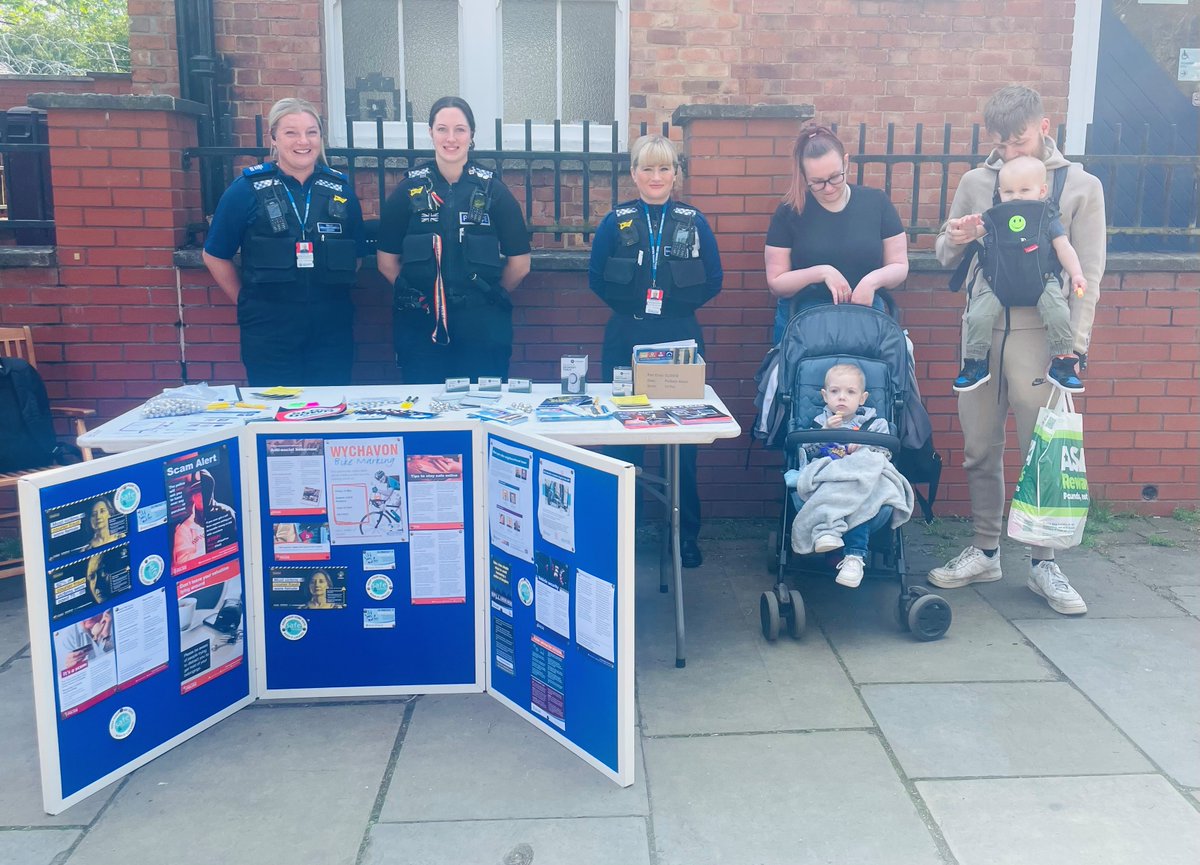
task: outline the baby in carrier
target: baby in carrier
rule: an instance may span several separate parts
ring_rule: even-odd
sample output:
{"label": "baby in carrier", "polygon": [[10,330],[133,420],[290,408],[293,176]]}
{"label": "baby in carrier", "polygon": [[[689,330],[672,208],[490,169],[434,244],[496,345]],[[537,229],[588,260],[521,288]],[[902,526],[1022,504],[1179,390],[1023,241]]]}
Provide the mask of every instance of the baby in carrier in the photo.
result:
{"label": "baby in carrier", "polygon": [[[985,213],[964,216],[963,226],[983,225],[986,231],[980,260],[984,278],[976,282],[965,313],[966,333],[963,366],[952,387],[957,393],[973,390],[990,380],[988,357],[995,322],[1004,306],[1036,306],[1046,329],[1052,360],[1047,374],[1059,387],[1072,392],[1082,392],[1084,388],[1076,372],[1077,357],[1072,352],[1073,336],[1068,305],[1058,275],[1064,269],[1077,296],[1082,297],[1087,285],[1077,253],[1071,245],[1059,219],[1057,201],[1047,201],[1047,176],[1044,162],[1024,155],[1005,162],[997,175],[1000,204]],[[1040,202],[1041,206],[1013,205],[1012,202]]]}
{"label": "baby in carrier", "polygon": [[[838,568],[837,583],[852,588],[861,584],[871,534],[887,525],[905,522],[911,514],[914,496],[908,482],[891,466],[888,450],[867,445],[825,442],[804,445],[807,464],[794,481],[805,504],[793,524],[793,548],[798,552],[828,553],[844,547],[845,554]],[[829,368],[821,394],[826,406],[813,422],[813,428],[890,433],[889,423],[865,404],[868,397],[863,370],[854,363],[841,363]],[[872,458],[845,459],[862,451],[872,452]],[[826,456],[831,461],[847,460],[845,465],[821,462]]]}

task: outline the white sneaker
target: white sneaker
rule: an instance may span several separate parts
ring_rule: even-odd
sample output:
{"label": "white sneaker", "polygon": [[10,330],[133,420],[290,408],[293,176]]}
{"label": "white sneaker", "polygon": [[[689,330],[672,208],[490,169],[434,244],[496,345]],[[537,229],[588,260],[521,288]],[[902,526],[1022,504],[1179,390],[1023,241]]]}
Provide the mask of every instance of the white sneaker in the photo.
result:
{"label": "white sneaker", "polygon": [[1002,576],[998,553],[991,557],[986,556],[983,551],[974,546],[969,546],[944,566],[932,569],[928,575],[928,582],[940,588],[956,588],[979,582],[990,582],[1000,580]]}
{"label": "white sneaker", "polygon": [[1071,585],[1053,560],[1044,560],[1032,567],[1030,576],[1027,582],[1027,587],[1044,598],[1052,609],[1064,615],[1079,615],[1087,612],[1086,604],[1078,593]]}
{"label": "white sneaker", "polygon": [[844,543],[841,537],[831,534],[826,534],[816,538],[814,542],[814,550],[818,553],[826,553],[843,547]]}
{"label": "white sneaker", "polygon": [[847,587],[854,588],[859,587],[864,575],[864,559],[856,555],[846,555],[837,567],[839,573],[834,582]]}

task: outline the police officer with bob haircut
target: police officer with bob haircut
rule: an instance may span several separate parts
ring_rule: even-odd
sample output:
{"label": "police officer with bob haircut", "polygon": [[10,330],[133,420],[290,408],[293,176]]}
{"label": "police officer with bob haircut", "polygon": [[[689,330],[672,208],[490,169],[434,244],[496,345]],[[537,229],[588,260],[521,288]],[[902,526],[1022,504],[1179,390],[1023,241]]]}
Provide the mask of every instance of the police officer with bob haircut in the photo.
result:
{"label": "police officer with bob haircut", "polygon": [[428,118],[435,159],[408,170],[398,188],[387,198],[382,213],[377,256],[379,272],[394,285],[393,327],[397,359],[407,383],[440,383],[449,377],[507,376],[513,341],[512,304],[508,295],[528,274],[531,262],[529,236],[519,204],[495,173],[470,159],[476,121],[466,100],[448,95],[434,102]]}
{"label": "police officer with bob haircut", "polygon": [[[613,311],[605,330],[602,357],[605,378],[611,380],[614,367],[630,365],[634,345],[694,338],[702,355],[705,341],[694,312],[720,292],[724,275],[715,239],[705,218],[695,207],[670,199],[679,174],[679,158],[673,143],[659,134],[640,137],[631,148],[631,174],[640,198],[619,205],[601,221],[594,236],[589,267],[589,286]],[[700,507],[696,477],[696,446],[680,447],[680,536],[682,565],[697,568],[703,561],[697,540],[700,524]],[[621,448],[620,458],[639,462],[640,448]]]}
{"label": "police officer with bob haircut", "polygon": [[[237,304],[242,358],[250,385],[349,385],[353,354],[351,290],[355,284],[359,258],[366,252],[361,208],[347,177],[327,166],[323,150],[321,122],[315,107],[301,98],[285,98],[272,106],[268,118],[271,147],[268,161],[245,169],[222,195],[206,239],[202,258],[217,284]],[[231,260],[241,248],[241,271]]]}

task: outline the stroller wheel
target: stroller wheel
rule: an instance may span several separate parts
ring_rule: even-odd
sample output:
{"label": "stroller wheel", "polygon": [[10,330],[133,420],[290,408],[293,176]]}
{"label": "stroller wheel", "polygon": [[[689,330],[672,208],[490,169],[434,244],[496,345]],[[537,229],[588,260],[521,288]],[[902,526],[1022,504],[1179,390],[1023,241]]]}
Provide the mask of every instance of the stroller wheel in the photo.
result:
{"label": "stroller wheel", "polygon": [[790,610],[787,617],[789,635],[796,639],[801,638],[806,627],[806,614],[804,602],[800,592],[791,589],[790,594]]}
{"label": "stroller wheel", "polygon": [[773,529],[768,535],[767,544],[766,568],[769,575],[777,575],[780,562],[779,532]]}
{"label": "stroller wheel", "polygon": [[767,591],[762,593],[760,600],[760,617],[763,636],[769,641],[773,642],[778,639],[780,627],[780,611],[778,601],[773,591]]}
{"label": "stroller wheel", "polygon": [[908,628],[919,641],[931,641],[939,639],[949,630],[952,617],[950,605],[937,594],[922,594],[909,607],[907,613]]}

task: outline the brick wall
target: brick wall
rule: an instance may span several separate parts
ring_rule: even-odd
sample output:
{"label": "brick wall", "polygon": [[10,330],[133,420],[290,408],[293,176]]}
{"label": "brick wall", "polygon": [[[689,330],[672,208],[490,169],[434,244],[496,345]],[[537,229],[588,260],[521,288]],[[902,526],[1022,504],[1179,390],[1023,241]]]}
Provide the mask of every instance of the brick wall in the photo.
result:
{"label": "brick wall", "polygon": [[133,92],[130,73],[93,73],[86,76],[46,76],[0,75],[0,112],[12,107],[26,105],[29,94],[50,92],[127,94]]}

